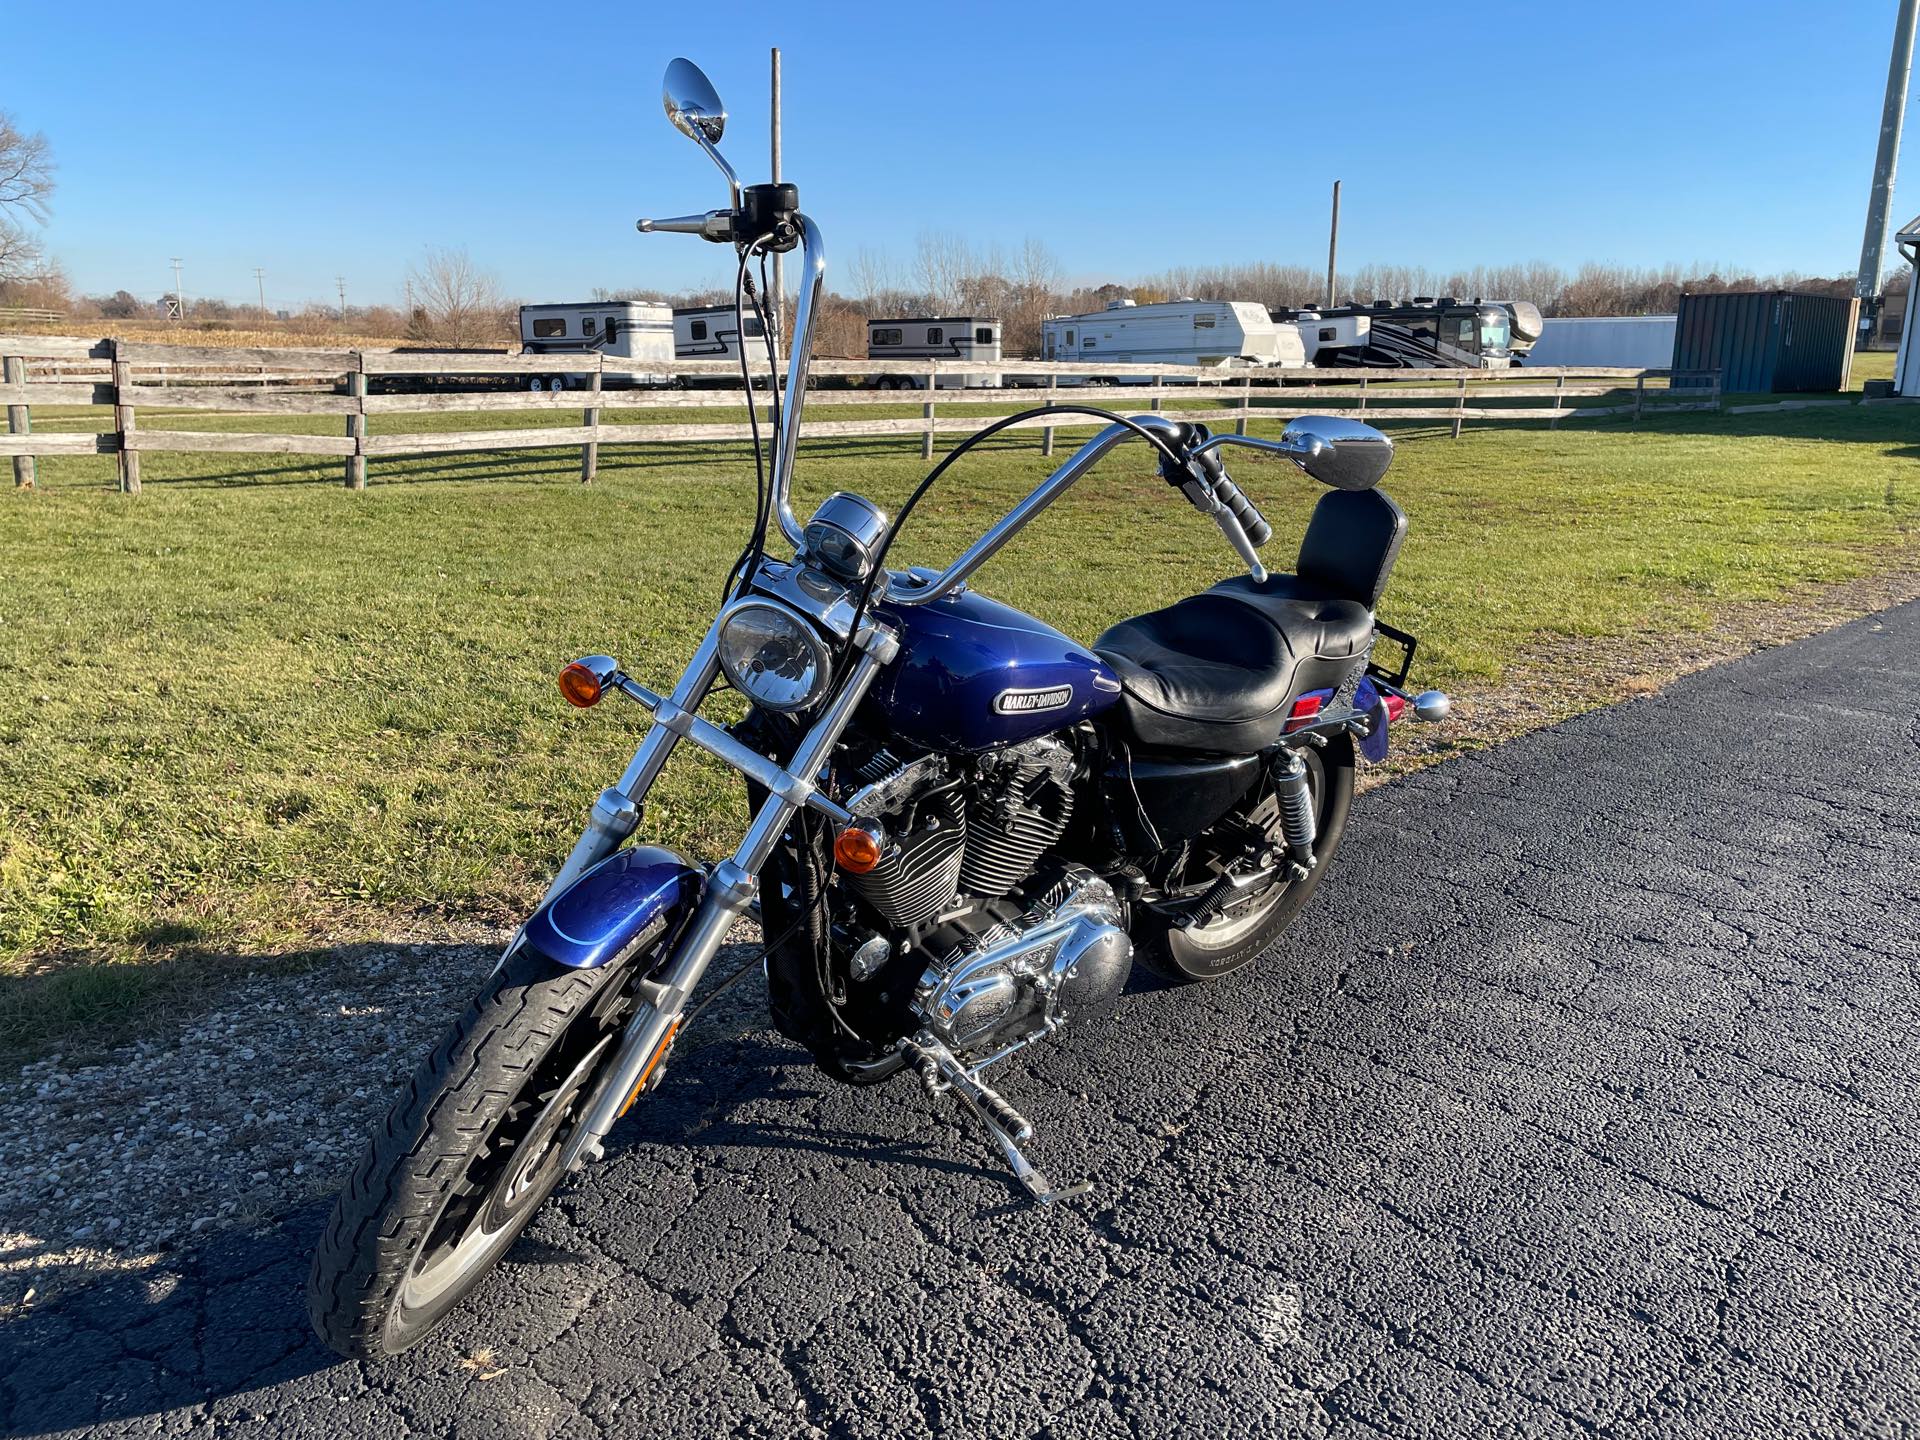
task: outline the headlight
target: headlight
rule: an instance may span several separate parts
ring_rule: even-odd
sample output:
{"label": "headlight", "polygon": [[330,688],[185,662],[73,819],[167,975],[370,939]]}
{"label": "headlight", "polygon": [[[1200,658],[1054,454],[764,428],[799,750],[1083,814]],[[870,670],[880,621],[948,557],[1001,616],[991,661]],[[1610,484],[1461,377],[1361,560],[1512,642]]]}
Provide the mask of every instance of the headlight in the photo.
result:
{"label": "headlight", "polygon": [[717,660],[728,681],[751,701],[771,711],[801,710],[816,701],[825,685],[830,662],[826,648],[803,619],[780,604],[759,598],[736,601],[722,616],[717,643]]}

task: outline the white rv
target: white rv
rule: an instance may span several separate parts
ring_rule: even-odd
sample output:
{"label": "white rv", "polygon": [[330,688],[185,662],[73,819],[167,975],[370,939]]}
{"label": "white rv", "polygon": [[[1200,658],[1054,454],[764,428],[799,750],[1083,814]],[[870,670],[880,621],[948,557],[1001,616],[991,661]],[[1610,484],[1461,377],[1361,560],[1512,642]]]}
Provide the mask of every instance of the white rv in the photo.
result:
{"label": "white rv", "polygon": [[[1292,321],[1300,335],[1308,363],[1314,365],[1332,365],[1335,353],[1363,350],[1370,342],[1371,318],[1363,314],[1322,315],[1315,311],[1302,311],[1294,315]],[[1323,360],[1320,353],[1324,350],[1328,356]]]}
{"label": "white rv", "polygon": [[[674,358],[672,313],[666,305],[638,300],[526,305],[520,309],[520,335],[523,354],[600,352],[628,359],[670,361]],[[670,385],[671,375],[665,370],[655,373],[607,372],[602,385]],[[584,383],[581,376],[558,373],[531,376],[530,387],[533,391],[575,389]]]}
{"label": "white rv", "polygon": [[1061,384],[1103,378],[1119,383],[1150,383],[1150,375],[1100,375],[1098,363],[1129,364],[1163,363],[1182,366],[1303,368],[1307,362],[1300,334],[1292,324],[1277,324],[1259,303],[1187,299],[1142,305],[1129,300],[1113,300],[1103,312],[1047,319],[1042,326],[1042,359],[1089,364],[1086,376],[1061,376]]}
{"label": "white rv", "polygon": [[1899,347],[1897,351],[1892,393],[1900,397],[1920,398],[1920,342],[1915,342],[1916,331],[1920,331],[1920,215],[1897,232],[1895,239],[1896,251],[1911,266]]}
{"label": "white rv", "polygon": [[[961,317],[910,317],[868,320],[868,358],[872,360],[956,360],[989,363],[1001,361],[1001,323],[993,316],[965,316]],[[1003,380],[999,373],[939,375],[936,382],[939,389],[976,388],[998,388]],[[874,388],[926,388],[926,376],[884,375],[874,377]]]}
{"label": "white rv", "polygon": [[[740,358],[740,329],[734,305],[724,304],[673,310],[672,317],[675,356],[680,359],[719,360]],[[744,315],[746,337],[752,341],[763,341],[764,329],[758,317],[749,310]],[[764,360],[763,345],[756,345],[753,359]]]}

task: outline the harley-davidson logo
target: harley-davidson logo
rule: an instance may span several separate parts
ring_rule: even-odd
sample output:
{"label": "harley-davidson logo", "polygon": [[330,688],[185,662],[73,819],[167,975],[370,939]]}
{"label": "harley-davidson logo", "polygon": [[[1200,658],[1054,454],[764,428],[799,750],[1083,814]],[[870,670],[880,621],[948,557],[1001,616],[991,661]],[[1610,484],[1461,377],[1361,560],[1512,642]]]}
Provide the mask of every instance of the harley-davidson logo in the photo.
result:
{"label": "harley-davidson logo", "polygon": [[1034,689],[1008,689],[999,693],[994,700],[994,711],[1003,714],[1023,714],[1061,709],[1071,705],[1073,693],[1071,684],[1053,687]]}

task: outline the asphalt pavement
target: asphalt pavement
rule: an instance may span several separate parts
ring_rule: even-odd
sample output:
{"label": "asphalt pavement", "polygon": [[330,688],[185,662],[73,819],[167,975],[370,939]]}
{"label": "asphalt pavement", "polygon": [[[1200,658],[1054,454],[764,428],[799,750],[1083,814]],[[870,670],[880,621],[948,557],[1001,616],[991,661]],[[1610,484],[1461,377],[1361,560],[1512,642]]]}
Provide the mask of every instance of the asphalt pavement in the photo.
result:
{"label": "asphalt pavement", "polygon": [[1670,690],[1421,772],[1362,796],[1338,867],[1278,951],[1251,971],[1207,988],[1135,990],[1118,1013],[1005,1067],[1001,1087],[1037,1124],[1036,1156],[1059,1180],[1092,1179],[1087,1200],[1049,1211],[1021,1202],[979,1133],[906,1082],[858,1092],[830,1085],[767,1034],[728,1040],[692,1053],[617,1135],[610,1161],[569,1182],[484,1290],[418,1352],[380,1365],[341,1364],[308,1335],[301,1288],[320,1213],[309,1208],[0,1322],[0,1425],[9,1434],[304,1436],[1239,1436],[1900,1436],[1920,1433],[1920,1062],[1920,604],[1682,680]]}

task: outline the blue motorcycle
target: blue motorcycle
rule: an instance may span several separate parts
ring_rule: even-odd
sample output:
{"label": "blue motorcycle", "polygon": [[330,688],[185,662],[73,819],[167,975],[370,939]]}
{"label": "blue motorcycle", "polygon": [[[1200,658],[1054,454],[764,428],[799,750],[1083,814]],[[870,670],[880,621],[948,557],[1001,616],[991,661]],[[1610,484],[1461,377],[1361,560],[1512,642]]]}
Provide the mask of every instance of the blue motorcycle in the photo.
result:
{"label": "blue motorcycle", "polygon": [[[907,1071],[975,1116],[1033,1199],[1051,1204],[1088,1187],[1055,1187],[1027,1155],[1033,1128],[986,1077],[1005,1057],[1114,1001],[1136,960],[1175,983],[1211,980],[1251,964],[1298,914],[1337,855],[1353,794],[1356,753],[1380,760],[1399,714],[1442,719],[1447,697],[1404,691],[1415,642],[1373,615],[1407,530],[1404,513],[1377,488],[1393,449],[1380,432],[1342,418],[1301,417],[1276,441],[1220,433],[1159,414],[1126,418],[1086,406],[1050,406],[997,420],[954,448],[891,518],[859,494],[834,493],[802,524],[789,500],[825,249],[792,184],[741,185],[718,149],[727,116],[702,71],[676,59],[663,86],[666,114],[726,175],[728,206],[638,228],[699,235],[737,251],[736,312],[762,321],[773,413],[754,526],[712,625],[672,691],[658,694],[605,655],[574,661],[558,677],[566,700],[584,707],[618,695],[648,711],[652,722],[624,774],[595,800],[585,831],[480,993],[423,1064],[350,1177],[316,1253],[308,1298],[319,1335],[346,1356],[392,1355],[417,1342],[482,1278],[565,1174],[598,1157],[611,1126],[661,1078],[701,977],[741,918],[758,917],[773,1023],[836,1079],[867,1085]],[[1222,531],[1247,573],[1108,630],[1089,647],[967,587],[968,577],[1111,450],[1127,440],[1149,447],[1162,478]],[[974,443],[1042,415],[1106,425],[943,571],[888,569],[892,543],[922,497]],[[754,817],[731,857],[706,866],[633,838],[648,791],[683,741],[714,754],[744,776]],[[1257,556],[1271,529],[1223,468],[1232,446],[1284,456],[1324,485],[1292,574],[1269,574]],[[783,384],[755,265],[797,248],[801,281]],[[702,702],[722,680],[750,702],[746,721],[726,728],[700,715]],[[1396,667],[1374,658],[1381,639],[1397,648]],[[769,553],[776,528],[793,553]]]}

